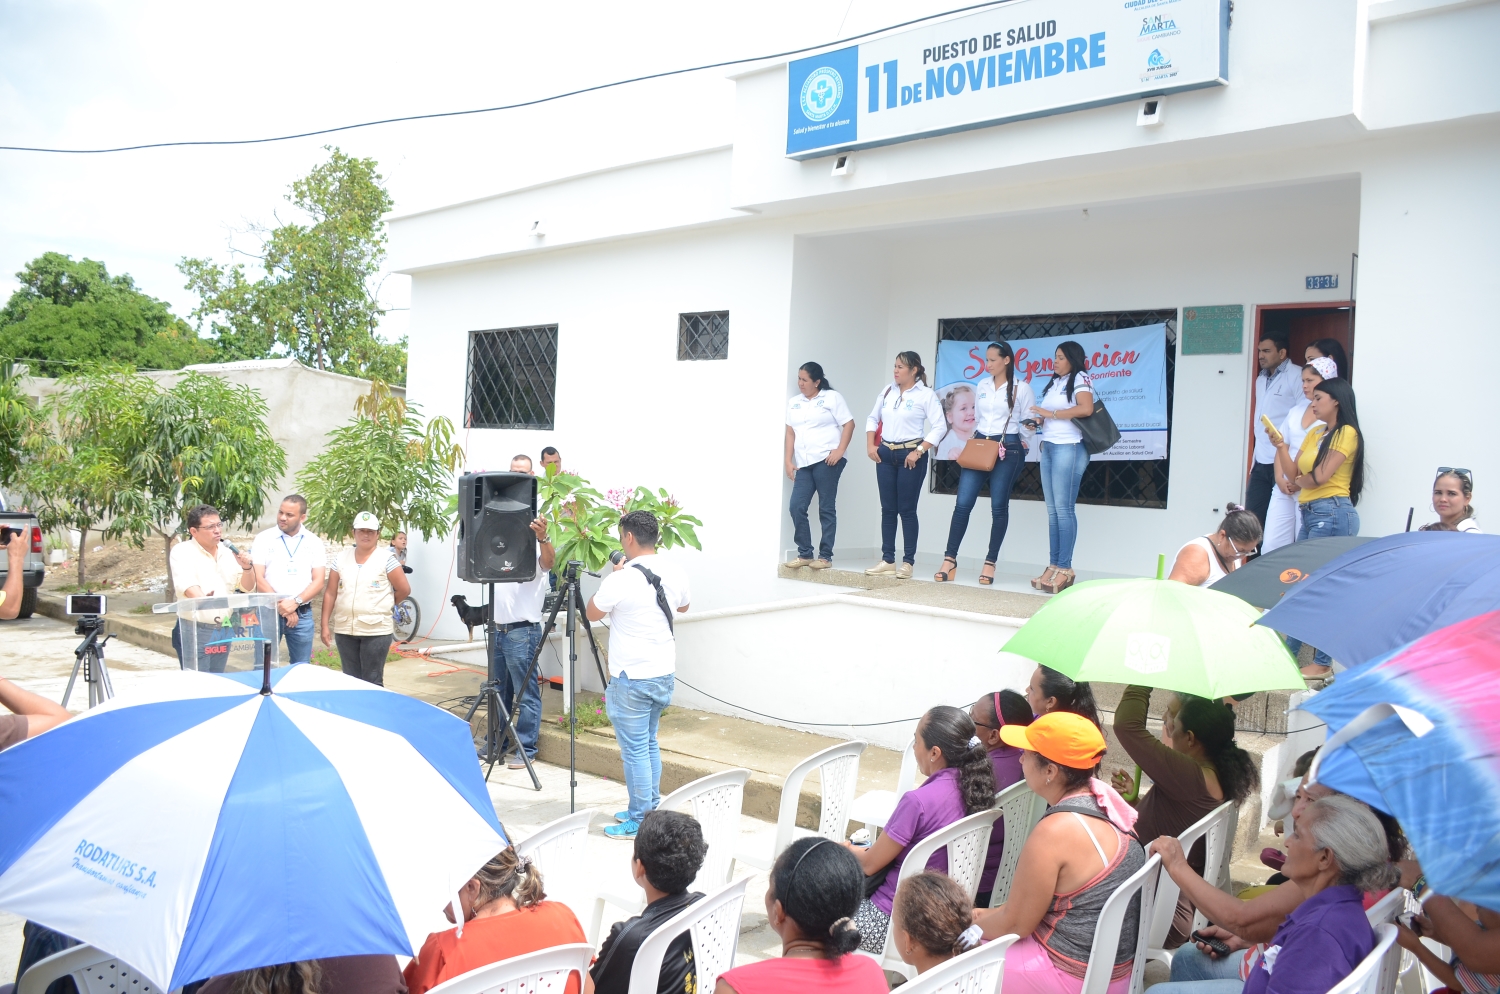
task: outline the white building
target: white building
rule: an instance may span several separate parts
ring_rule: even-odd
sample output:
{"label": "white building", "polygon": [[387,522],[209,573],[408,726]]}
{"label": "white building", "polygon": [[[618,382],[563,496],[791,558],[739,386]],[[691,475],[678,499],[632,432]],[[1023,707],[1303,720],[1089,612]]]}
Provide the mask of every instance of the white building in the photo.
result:
{"label": "white building", "polygon": [[[1381,535],[1432,519],[1428,491],[1437,465],[1472,467],[1483,497],[1500,474],[1484,342],[1494,339],[1500,219],[1500,3],[1477,0],[1242,0],[1230,14],[1228,0],[1017,0],[994,8],[736,76],[734,144],[540,184],[393,220],[392,263],[412,277],[410,396],[427,412],[472,425],[471,336],[489,329],[555,328],[555,403],[540,417],[546,430],[459,428],[471,468],[505,468],[512,453],[557,445],[567,465],[601,486],[664,485],[705,522],[695,608],[746,610],[808,588],[776,577],[775,564],[792,546],[782,454],[784,408],[802,361],[820,361],[860,422],[840,488],[837,563],[867,566],[880,546],[873,466],[863,452],[863,421],[901,349],[932,357],[939,337],[1037,314],[1055,331],[1076,315],[1105,328],[1172,319],[1170,461],[1117,464],[1114,502],[1080,504],[1076,565],[1087,575],[1151,575],[1158,556],[1215,527],[1228,500],[1244,500],[1258,328],[1289,326],[1298,363],[1305,340],[1335,331],[1350,342],[1370,477],[1360,509],[1363,534]],[[767,677],[763,711],[795,709],[772,671],[818,635],[775,612],[758,628],[736,630],[739,663]],[[1016,497],[1001,569],[1034,576],[1048,560],[1044,505]],[[679,362],[682,315],[728,312],[727,359]],[[902,638],[902,615],[869,609],[842,628],[869,634],[868,656],[929,651]],[[941,554],[954,497],[924,492],[918,576],[930,576]],[[415,587],[423,604],[438,604],[448,578],[449,550],[421,550]],[[803,130],[824,108],[799,111],[803,83],[837,96],[831,140]],[[981,508],[962,547],[963,571],[972,577],[989,529]],[[1206,316],[1232,316],[1229,330],[1192,326]],[[1023,79],[1021,64],[1039,55],[1041,78]],[[1003,642],[986,629],[973,646]]]}

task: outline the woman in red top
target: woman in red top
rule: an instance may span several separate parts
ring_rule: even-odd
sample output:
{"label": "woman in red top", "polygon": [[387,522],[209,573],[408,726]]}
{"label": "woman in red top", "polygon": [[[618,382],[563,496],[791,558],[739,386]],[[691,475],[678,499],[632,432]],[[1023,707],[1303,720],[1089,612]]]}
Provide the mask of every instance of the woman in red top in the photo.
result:
{"label": "woman in red top", "polygon": [[848,850],[826,838],[808,838],[792,843],[773,865],[765,901],[770,925],[783,941],[782,957],[734,968],[719,976],[714,994],[785,994],[789,991],[817,991],[821,994],[887,994],[888,986],[880,966],[870,957],[850,954],[859,946],[860,936],[852,921],[863,897],[864,875],[857,860]]}
{"label": "woman in red top", "polygon": [[[541,875],[530,862],[517,856],[513,847],[508,847],[492,859],[461,888],[458,895],[464,921],[455,928],[431,934],[403,973],[411,994],[424,994],[432,987],[477,968],[553,946],[588,941],[573,912],[563,903],[546,901]],[[576,975],[568,980],[566,994],[578,994],[581,980]],[[444,910],[450,921],[454,918],[451,905]]]}

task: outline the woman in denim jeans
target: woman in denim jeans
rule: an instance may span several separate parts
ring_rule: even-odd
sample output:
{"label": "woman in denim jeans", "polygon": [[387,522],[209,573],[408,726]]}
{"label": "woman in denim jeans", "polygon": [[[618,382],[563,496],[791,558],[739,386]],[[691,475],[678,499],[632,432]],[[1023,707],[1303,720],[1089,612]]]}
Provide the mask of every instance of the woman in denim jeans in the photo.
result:
{"label": "woman in denim jeans", "polygon": [[[1354,392],[1345,378],[1333,377],[1322,381],[1314,388],[1310,405],[1314,415],[1323,425],[1310,428],[1295,458],[1300,516],[1299,541],[1315,538],[1358,535],[1360,522],[1356,506],[1363,488],[1364,466],[1363,440],[1359,429]],[[1325,653],[1317,651],[1313,665],[1303,670],[1304,676],[1314,678],[1329,675],[1331,661]],[[1278,455],[1288,447],[1285,439],[1277,437]]]}
{"label": "woman in denim jeans", "polygon": [[1094,411],[1094,398],[1084,350],[1078,342],[1070,340],[1062,343],[1055,352],[1052,375],[1031,413],[1041,422],[1040,470],[1049,526],[1049,565],[1041,575],[1031,581],[1033,587],[1051,593],[1059,593],[1074,583],[1072,557],[1077,534],[1076,499],[1090,456],[1082,441],[1082,433],[1072,420],[1091,416]]}
{"label": "woman in denim jeans", "polygon": [[1012,489],[1025,460],[1023,438],[1033,434],[1019,423],[1036,401],[1029,383],[1015,379],[1013,348],[1006,342],[992,342],[986,348],[985,371],[988,375],[975,384],[976,425],[973,438],[1000,440],[1000,454],[990,472],[962,468],[944,561],[934,578],[936,582],[952,581],[957,569],[957,554],[982,486],[989,483],[992,519],[988,551],[978,579],[981,585],[992,585],[1000,547],[1008,530],[1008,505]]}

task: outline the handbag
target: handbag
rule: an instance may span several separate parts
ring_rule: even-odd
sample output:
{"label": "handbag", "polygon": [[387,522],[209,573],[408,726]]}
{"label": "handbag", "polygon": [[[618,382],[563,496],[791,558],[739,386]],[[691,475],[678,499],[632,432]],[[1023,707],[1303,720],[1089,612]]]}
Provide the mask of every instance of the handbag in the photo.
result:
{"label": "handbag", "polygon": [[1076,418],[1072,421],[1080,430],[1084,447],[1090,455],[1097,455],[1107,450],[1120,440],[1121,434],[1103,402],[1096,399],[1092,414],[1086,417]]}
{"label": "handbag", "polygon": [[875,432],[874,443],[878,447],[882,444],[883,434],[883,404],[886,397],[888,396],[891,386],[888,385],[882,395],[878,409],[881,413],[881,419],[877,424],[877,428]]}
{"label": "handbag", "polygon": [[984,472],[991,472],[998,461],[1003,458],[1003,443],[996,439],[970,437],[965,443],[956,460],[962,468]]}

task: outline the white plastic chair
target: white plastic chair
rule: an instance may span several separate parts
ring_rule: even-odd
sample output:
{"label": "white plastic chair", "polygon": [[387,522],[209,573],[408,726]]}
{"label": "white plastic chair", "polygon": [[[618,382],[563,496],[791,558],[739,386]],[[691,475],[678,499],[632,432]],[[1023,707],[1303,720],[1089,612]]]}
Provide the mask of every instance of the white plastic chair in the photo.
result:
{"label": "white plastic chair", "polygon": [[1406,891],[1399,886],[1394,888],[1366,911],[1367,918],[1372,928],[1384,923],[1393,923],[1402,912],[1406,910]]}
{"label": "white plastic chair", "polygon": [[[660,810],[678,810],[686,807],[699,823],[708,847],[704,862],[689,889],[707,893],[721,888],[731,880],[736,847],[739,845],[744,788],[751,772],[744,768],[735,768],[692,781],[663,798],[659,806]],[[595,900],[589,931],[591,941],[598,942],[606,904],[612,904],[635,915],[645,907],[643,893],[628,897],[601,892]]]}
{"label": "white plastic chair", "polygon": [[[797,837],[815,835],[841,842],[845,837],[858,777],[860,757],[867,745],[864,740],[854,740],[824,749],[808,757],[791,770],[782,786],[775,837],[769,859],[753,853],[737,853],[735,859],[758,869],[769,870],[776,859]],[[800,829],[796,825],[802,786],[809,774],[818,770],[820,783],[820,818],[816,834]]]}
{"label": "white plastic chair", "polygon": [[540,872],[549,896],[566,904],[580,917],[587,912],[593,891],[585,875],[584,847],[594,810],[586,809],[562,817],[539,828],[527,839],[514,843],[518,856],[529,858]]}
{"label": "white plastic chair", "polygon": [[161,994],[161,990],[150,983],[134,968],[120,962],[111,955],[89,945],[79,945],[54,954],[34,963],[18,981],[16,994],[43,994],[54,981],[71,975],[80,994],[118,994],[122,991],[129,991],[133,994]]}
{"label": "white plastic chair", "polygon": [[593,956],[593,946],[586,943],[574,943],[556,946],[489,964],[452,978],[430,989],[430,994],[563,994],[572,974],[578,974],[580,989]]}
{"label": "white plastic chair", "polygon": [[[1176,837],[1186,855],[1201,837],[1205,840],[1206,853],[1203,879],[1212,882],[1218,880],[1232,837],[1231,827],[1234,805],[1233,801],[1226,801]],[[1150,922],[1147,957],[1170,965],[1174,951],[1165,949],[1164,944],[1170,932],[1181,890],[1168,873],[1160,873],[1156,892],[1153,917]],[[1190,931],[1197,931],[1208,923],[1202,912],[1195,912],[1193,927]]]}
{"label": "white plastic chair", "polygon": [[895,791],[873,790],[865,793],[854,799],[849,808],[848,820],[856,821],[873,828],[883,828],[894,811],[899,798],[913,788],[917,771],[913,743],[909,743],[903,753]]}
{"label": "white plastic chair", "polygon": [[1134,953],[1129,994],[1138,994],[1142,991],[1149,925],[1152,919],[1161,865],[1160,856],[1152,855],[1143,867],[1121,884],[1105,903],[1098,921],[1087,967],[1080,994],[1105,994],[1110,983],[1121,932],[1133,897],[1138,894],[1140,899],[1136,947]]}
{"label": "white plastic chair", "polygon": [[937,966],[901,987],[902,994],[998,994],[1001,988],[1004,960],[1009,947],[1020,938],[1017,934],[1008,934],[995,939]]}
{"label": "white plastic chair", "polygon": [[1001,858],[991,893],[990,908],[999,907],[1006,902],[1022,848],[1031,832],[1040,821],[1046,810],[1046,800],[1033,792],[1023,780],[1004,789],[996,794],[996,808],[1000,810],[1003,818],[1004,842]]}
{"label": "white plastic chair", "polygon": [[1394,924],[1383,923],[1375,927],[1377,941],[1374,949],[1340,982],[1330,990],[1328,994],[1389,994],[1394,990],[1401,948],[1395,944],[1397,930]]}
{"label": "white plastic chair", "polygon": [[[997,809],[988,809],[961,819],[934,833],[912,846],[906,855],[899,870],[897,883],[924,871],[930,859],[938,850],[946,848],[948,859],[947,875],[963,888],[971,905],[976,894],[986,858],[989,840],[994,823],[1001,815]],[[887,928],[884,946],[879,957],[860,949],[859,954],[874,957],[884,970],[900,973],[909,980],[916,976],[915,967],[904,962],[896,951],[892,930]]]}
{"label": "white plastic chair", "polygon": [[718,976],[733,967],[740,931],[740,922],[748,879],[740,880],[704,897],[661,924],[639,946],[632,964],[628,994],[655,994],[659,988],[661,967],[668,948],[675,939],[685,931],[691,932],[697,990],[713,992]]}

